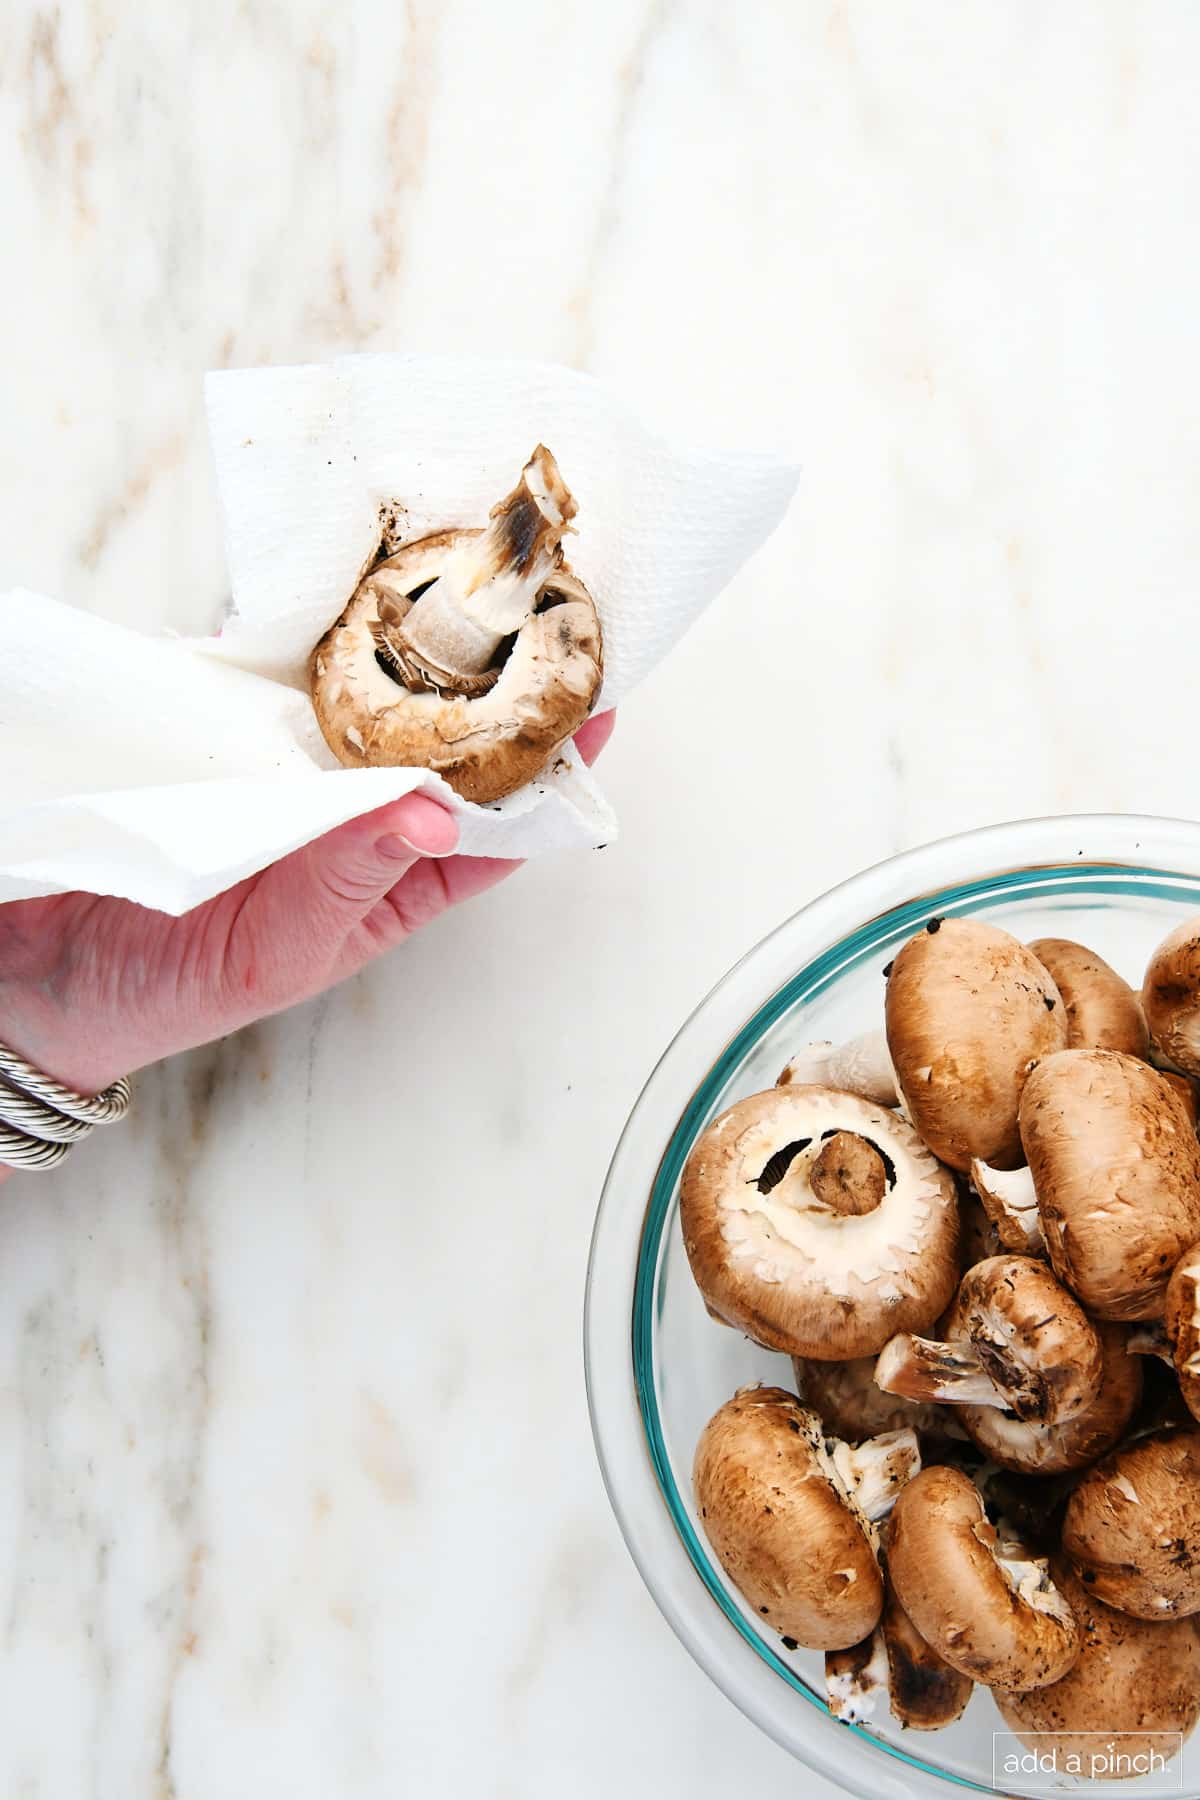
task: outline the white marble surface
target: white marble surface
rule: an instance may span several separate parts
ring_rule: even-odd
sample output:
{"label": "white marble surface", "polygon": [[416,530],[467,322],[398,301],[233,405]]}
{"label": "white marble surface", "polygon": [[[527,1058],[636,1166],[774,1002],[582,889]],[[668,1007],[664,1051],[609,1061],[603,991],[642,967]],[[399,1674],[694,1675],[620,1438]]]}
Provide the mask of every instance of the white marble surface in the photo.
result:
{"label": "white marble surface", "polygon": [[967,6],[658,0],[375,3],[91,0],[63,10],[13,0],[0,27],[0,213],[4,229],[0,574],[145,628],[207,629],[222,611],[223,574],[199,385],[205,367],[395,346],[533,354],[586,367],[696,439],[797,450],[806,480],[785,527],[626,712],[603,771],[624,832],[607,852],[543,862],[325,1002],[148,1075],[135,1124],[54,1178],[6,1185],[0,1206],[0,1792],[25,1800],[215,1800],[482,1795],[537,1800],[794,1791],[800,1774],[693,1669],[642,1591],[605,1507],[584,1412],[578,1332],[586,1240],[608,1152],[645,1073],[683,1014],[748,943],[828,883],[904,845],[996,818],[1076,808],[1196,813],[1194,597],[1200,556],[1197,8],[976,0]]}

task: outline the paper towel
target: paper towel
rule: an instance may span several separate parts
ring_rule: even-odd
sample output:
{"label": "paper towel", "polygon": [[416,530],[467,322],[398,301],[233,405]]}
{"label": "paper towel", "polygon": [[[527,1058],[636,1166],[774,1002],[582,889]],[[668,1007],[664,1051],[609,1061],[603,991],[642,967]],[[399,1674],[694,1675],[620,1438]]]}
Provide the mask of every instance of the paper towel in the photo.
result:
{"label": "paper towel", "polygon": [[468,804],[424,769],[341,770],[324,745],[307,696],[307,665],[312,646],[343,609],[379,539],[381,506],[398,506],[405,538],[450,525],[482,524],[540,440],[552,449],[580,508],[566,557],[594,596],[604,629],[605,677],[599,708],[615,705],[648,673],[778,523],[794,490],[798,471],[775,458],[682,451],[654,435],[593,379],[550,364],[378,354],[307,366],[223,372],[207,377],[209,419],[235,608],[219,639],[151,639],[21,589],[0,598],[0,900],[76,889],[122,896],[177,915],[338,824],[417,788],[441,798],[457,815],[463,853],[507,857],[611,840],[617,825],[594,778],[574,752],[556,760],[554,771],[493,807]]}

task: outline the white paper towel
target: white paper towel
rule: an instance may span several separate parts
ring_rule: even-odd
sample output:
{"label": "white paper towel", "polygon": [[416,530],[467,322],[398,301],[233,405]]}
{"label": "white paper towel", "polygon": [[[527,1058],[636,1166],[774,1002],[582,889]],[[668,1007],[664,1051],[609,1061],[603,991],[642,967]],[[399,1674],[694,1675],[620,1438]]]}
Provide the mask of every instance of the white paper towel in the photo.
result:
{"label": "white paper towel", "polygon": [[209,418],[236,611],[218,640],[150,639],[21,589],[0,597],[0,900],[76,889],[122,896],[177,915],[338,824],[420,787],[456,812],[463,853],[509,857],[610,840],[616,824],[593,777],[572,753],[543,778],[493,807],[466,804],[424,769],[341,770],[322,741],[306,691],[311,646],[341,612],[378,540],[380,505],[399,503],[405,538],[449,525],[481,524],[540,440],[550,445],[579,504],[578,531],[566,540],[567,557],[595,598],[604,628],[605,678],[599,707],[615,705],[648,673],[778,523],[794,490],[798,471],[775,458],[684,452],[650,433],[594,380],[557,366],[478,359],[380,355],[347,357],[330,364],[216,373],[207,378]]}

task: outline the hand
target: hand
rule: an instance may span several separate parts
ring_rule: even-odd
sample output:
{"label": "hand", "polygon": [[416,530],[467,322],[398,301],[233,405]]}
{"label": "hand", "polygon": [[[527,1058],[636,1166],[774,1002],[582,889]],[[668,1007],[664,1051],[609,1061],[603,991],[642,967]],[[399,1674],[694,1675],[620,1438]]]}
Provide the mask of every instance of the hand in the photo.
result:
{"label": "hand", "polygon": [[[0,905],[0,1038],[45,1072],[86,1094],[100,1091],[123,1073],[217,1037],[301,1001],[358,971],[450,907],[487,889],[519,867],[517,862],[452,855],[457,836],[453,815],[424,795],[411,795],[332,831],[182,917],[174,918],[122,900],[75,893]],[[587,721],[575,741],[590,764],[612,734],[610,712]]]}

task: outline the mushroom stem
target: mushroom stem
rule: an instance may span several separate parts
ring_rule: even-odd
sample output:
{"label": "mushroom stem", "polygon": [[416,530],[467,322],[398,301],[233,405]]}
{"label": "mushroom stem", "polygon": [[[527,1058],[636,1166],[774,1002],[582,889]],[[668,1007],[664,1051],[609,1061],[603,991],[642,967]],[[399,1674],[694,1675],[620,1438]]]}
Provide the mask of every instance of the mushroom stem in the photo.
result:
{"label": "mushroom stem", "polygon": [[828,1042],[815,1042],[803,1047],[793,1056],[779,1076],[777,1085],[823,1085],[868,1099],[879,1105],[895,1108],[899,1098],[891,1059],[883,1031],[871,1031],[839,1045]]}
{"label": "mushroom stem", "polygon": [[1145,1321],[1131,1327],[1127,1335],[1125,1347],[1127,1354],[1158,1357],[1169,1365],[1174,1366],[1172,1350],[1165,1326],[1161,1321]]}
{"label": "mushroom stem", "polygon": [[1010,1402],[988,1373],[978,1349],[969,1342],[944,1343],[901,1332],[888,1341],[875,1364],[875,1382],[882,1390],[914,1401],[984,1405],[1007,1409]]}
{"label": "mushroom stem", "polygon": [[1032,1174],[1027,1166],[1012,1170],[1000,1170],[976,1158],[972,1160],[970,1168],[971,1182],[1004,1247],[1026,1254],[1036,1254],[1044,1249],[1037,1199]]}
{"label": "mushroom stem", "polygon": [[838,1131],[830,1136],[813,1162],[810,1172],[810,1186],[816,1199],[841,1215],[858,1216],[875,1210],[886,1194],[888,1183],[884,1161],[874,1146],[865,1138],[854,1132]]}
{"label": "mushroom stem", "polygon": [[549,450],[538,445],[513,490],[491,510],[488,527],[478,536],[466,537],[449,553],[435,582],[418,597],[400,624],[387,630],[388,642],[407,685],[452,692],[474,692],[493,664],[505,637],[519,629],[534,610],[539,593],[561,559],[561,539],[577,509]]}
{"label": "mushroom stem", "polygon": [[878,1627],[870,1636],[847,1649],[825,1652],[825,1675],[828,1710],[840,1722],[853,1723],[873,1717],[878,1699],[889,1694],[889,1669],[886,1643],[882,1630]]}
{"label": "mushroom stem", "polygon": [[876,1523],[890,1512],[901,1489],[921,1470],[921,1454],[916,1433],[909,1427],[876,1436],[855,1447],[836,1439],[827,1446],[833,1478],[866,1518]]}

